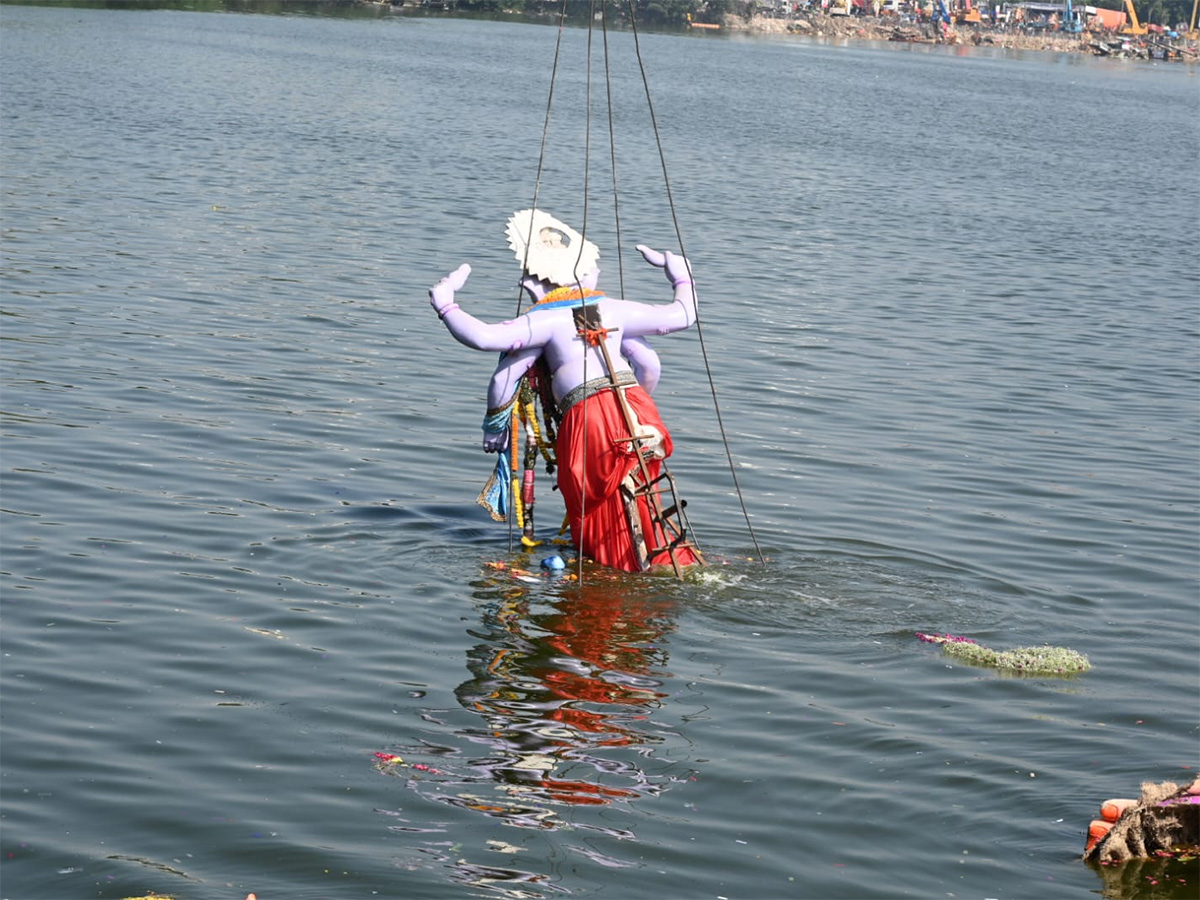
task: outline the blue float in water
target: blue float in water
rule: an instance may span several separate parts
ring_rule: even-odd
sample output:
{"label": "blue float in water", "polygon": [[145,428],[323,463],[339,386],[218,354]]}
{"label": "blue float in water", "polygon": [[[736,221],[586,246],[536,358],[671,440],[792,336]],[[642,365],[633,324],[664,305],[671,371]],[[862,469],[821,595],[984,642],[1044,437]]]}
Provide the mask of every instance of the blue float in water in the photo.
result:
{"label": "blue float in water", "polygon": [[565,562],[560,555],[556,554],[546,558],[541,561],[541,566],[546,569],[553,571],[561,571],[565,569]]}

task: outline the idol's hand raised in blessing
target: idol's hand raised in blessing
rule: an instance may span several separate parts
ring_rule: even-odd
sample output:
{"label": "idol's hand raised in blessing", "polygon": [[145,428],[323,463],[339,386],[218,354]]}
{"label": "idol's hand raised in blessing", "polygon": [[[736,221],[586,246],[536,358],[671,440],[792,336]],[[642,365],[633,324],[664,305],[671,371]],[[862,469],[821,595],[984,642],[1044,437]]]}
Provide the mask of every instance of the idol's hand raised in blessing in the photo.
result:
{"label": "idol's hand raised in blessing", "polygon": [[437,283],[429,292],[431,304],[440,317],[446,312],[447,308],[454,304],[455,293],[462,288],[470,275],[471,269],[469,265],[464,263]]}
{"label": "idol's hand raised in blessing", "polygon": [[681,283],[691,283],[692,279],[690,263],[685,257],[674,254],[669,251],[661,253],[644,245],[638,245],[637,248],[648,262],[655,267],[664,268],[667,277],[674,288]]}

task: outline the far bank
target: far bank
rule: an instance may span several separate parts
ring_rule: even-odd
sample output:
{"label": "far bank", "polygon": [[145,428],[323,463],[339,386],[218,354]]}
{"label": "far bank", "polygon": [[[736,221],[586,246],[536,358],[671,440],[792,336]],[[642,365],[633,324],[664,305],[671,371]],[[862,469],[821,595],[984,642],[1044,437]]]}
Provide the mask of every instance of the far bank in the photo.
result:
{"label": "far bank", "polygon": [[1166,34],[1125,35],[1115,31],[1086,31],[1076,34],[1050,28],[1033,29],[1008,25],[995,27],[977,23],[963,23],[946,26],[936,22],[897,16],[841,16],[809,11],[785,18],[756,15],[748,19],[732,15],[726,16],[719,26],[692,24],[692,30],[702,29],[710,33],[788,34],[828,39],[987,46],[1019,50],[1082,53],[1119,58],[1148,59],[1194,62],[1200,57],[1200,41],[1181,35],[1173,38]]}

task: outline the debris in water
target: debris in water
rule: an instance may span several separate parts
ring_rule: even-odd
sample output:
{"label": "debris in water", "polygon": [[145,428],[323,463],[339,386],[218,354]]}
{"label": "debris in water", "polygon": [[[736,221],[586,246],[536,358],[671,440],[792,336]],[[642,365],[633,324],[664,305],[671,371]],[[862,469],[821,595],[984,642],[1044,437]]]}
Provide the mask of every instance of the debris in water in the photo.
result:
{"label": "debris in water", "polygon": [[940,644],[945,653],[973,665],[985,666],[1032,675],[1072,675],[1089,670],[1091,666],[1087,656],[1068,648],[1048,646],[1034,647],[1021,647],[1003,651],[994,650],[966,637],[947,634],[929,634],[916,632],[916,637],[925,642]]}

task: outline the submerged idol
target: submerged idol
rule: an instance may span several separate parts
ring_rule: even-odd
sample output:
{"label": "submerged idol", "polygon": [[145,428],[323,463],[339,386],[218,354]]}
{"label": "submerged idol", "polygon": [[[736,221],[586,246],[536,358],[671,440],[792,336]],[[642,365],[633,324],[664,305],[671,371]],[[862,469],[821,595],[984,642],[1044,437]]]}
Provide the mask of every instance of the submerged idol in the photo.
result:
{"label": "submerged idol", "polygon": [[628,571],[643,571],[668,564],[678,570],[701,560],[685,536],[677,498],[664,507],[661,497],[674,495],[674,485],[662,466],[674,445],[650,395],[661,373],[658,357],[644,338],[687,329],[697,320],[690,264],[683,256],[637,247],[648,263],[664,270],[675,294],[670,304],[649,304],[608,297],[597,288],[599,252],[595,245],[558,220],[539,210],[522,210],[508,220],[508,241],[522,267],[521,285],[534,303],[522,316],[494,324],[485,323],[462,309],[454,299],[471,274],[469,264],[460,266],[430,289],[430,302],[452,335],[465,346],[502,353],[488,388],[488,409],[483,422],[483,450],[506,454],[513,441],[514,409],[518,407],[523,380],[536,380],[551,408],[554,461],[575,548],[600,564]]}

